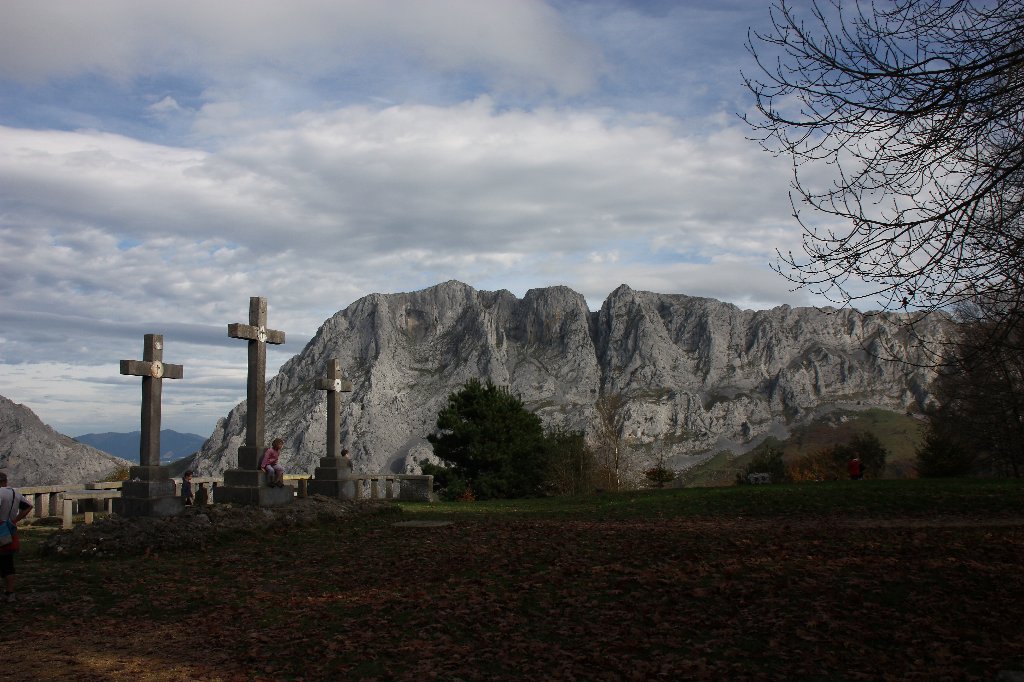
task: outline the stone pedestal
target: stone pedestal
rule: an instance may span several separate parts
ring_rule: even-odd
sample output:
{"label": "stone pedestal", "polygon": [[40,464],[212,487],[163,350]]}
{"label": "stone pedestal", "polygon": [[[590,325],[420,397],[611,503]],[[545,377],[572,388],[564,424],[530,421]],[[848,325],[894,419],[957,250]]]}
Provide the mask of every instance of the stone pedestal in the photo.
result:
{"label": "stone pedestal", "polygon": [[433,475],[404,475],[400,477],[400,484],[399,499],[405,501],[415,501],[434,502],[433,489]]}
{"label": "stone pedestal", "polygon": [[263,447],[243,446],[239,447],[237,451],[238,463],[238,469],[244,471],[254,471],[262,473],[259,468],[262,459],[263,451]]}
{"label": "stone pedestal", "polygon": [[180,514],[184,508],[183,502],[176,494],[176,487],[166,468],[161,466],[131,466],[129,472],[130,480],[124,482],[121,488],[121,497],[112,500],[113,512],[125,517],[147,516],[165,517]]}
{"label": "stone pedestal", "polygon": [[213,503],[231,503],[264,507],[272,507],[290,504],[294,501],[296,487],[288,485],[281,487],[270,487],[266,481],[266,474],[258,468],[259,459],[262,455],[259,447],[243,446],[238,449],[239,468],[225,471],[223,485],[217,486],[213,492]]}
{"label": "stone pedestal", "polygon": [[343,499],[353,499],[355,495],[355,487],[359,482],[350,480],[352,473],[352,464],[349,459],[340,457],[325,457],[320,459],[320,466],[315,469],[313,478],[309,483],[308,493]]}

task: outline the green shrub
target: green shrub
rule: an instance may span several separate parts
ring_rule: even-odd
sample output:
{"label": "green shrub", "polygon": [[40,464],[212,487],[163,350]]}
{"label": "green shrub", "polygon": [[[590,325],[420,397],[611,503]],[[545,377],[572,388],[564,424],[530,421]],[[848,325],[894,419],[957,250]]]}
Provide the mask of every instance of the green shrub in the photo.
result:
{"label": "green shrub", "polygon": [[468,488],[476,499],[504,498],[533,496],[541,493],[546,471],[544,464],[547,447],[541,420],[524,407],[520,398],[510,393],[508,389],[474,379],[449,396],[447,405],[440,411],[436,423],[437,431],[427,437],[442,465],[424,471],[441,480],[448,496],[462,497]]}
{"label": "green shrub", "polygon": [[644,471],[644,475],[656,488],[662,488],[676,478],[676,474],[673,470],[666,468],[663,455],[655,466]]}
{"label": "green shrub", "polygon": [[772,483],[780,483],[788,480],[787,470],[785,465],[783,452],[780,448],[769,446],[756,453],[743,472],[737,475],[737,483],[746,483],[748,475],[758,473],[769,473]]}
{"label": "green shrub", "polygon": [[925,478],[934,478],[968,476],[974,472],[978,463],[978,458],[974,450],[963,443],[953,434],[932,429],[926,434],[924,442],[917,452],[917,460],[918,476]]}

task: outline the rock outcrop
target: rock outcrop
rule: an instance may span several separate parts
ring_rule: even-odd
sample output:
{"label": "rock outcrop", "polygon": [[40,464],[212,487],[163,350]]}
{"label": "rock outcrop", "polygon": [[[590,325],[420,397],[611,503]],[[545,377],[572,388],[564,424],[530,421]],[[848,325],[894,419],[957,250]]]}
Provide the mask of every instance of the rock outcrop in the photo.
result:
{"label": "rock outcrop", "polygon": [[86,482],[102,480],[119,468],[131,466],[131,462],[118,458],[76,441],[70,437],[59,433],[43,423],[29,408],[0,396],[0,469],[7,472],[11,485],[15,487]]}
{"label": "rock outcrop", "polygon": [[[330,359],[338,357],[354,389],[342,402],[342,442],[352,451],[357,472],[412,472],[432,451],[426,440],[448,395],[473,377],[508,386],[549,425],[594,432],[598,397],[622,394],[618,431],[633,461],[644,463],[663,455],[674,467],[685,468],[724,448],[742,452],[770,433],[783,435],[790,425],[835,407],[915,409],[928,401],[932,375],[919,341],[942,339],[947,325],[941,318],[920,320],[912,333],[892,315],[782,306],[768,311],[748,311],[710,299],[635,291],[624,285],[613,291],[597,313],[590,311],[582,295],[564,287],[534,289],[520,299],[506,291],[486,292],[452,281],[417,292],[366,296],[328,319],[309,343],[267,384],[267,439],[280,436],[287,442],[283,462],[291,472],[312,472],[326,451],[326,393],[315,388]],[[195,460],[200,474],[212,475],[234,466],[245,428],[244,402],[223,418]]]}

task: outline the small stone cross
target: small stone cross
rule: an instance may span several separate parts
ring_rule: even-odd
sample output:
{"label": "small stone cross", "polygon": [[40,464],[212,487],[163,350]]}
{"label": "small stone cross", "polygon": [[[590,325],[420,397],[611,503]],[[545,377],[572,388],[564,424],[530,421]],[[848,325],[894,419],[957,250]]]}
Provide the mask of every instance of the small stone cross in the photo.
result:
{"label": "small stone cross", "polygon": [[120,360],[120,374],[127,375],[142,376],[142,394],[140,456],[140,467],[158,467],[160,462],[161,401],[162,395],[162,379],[181,379],[183,375],[183,365],[165,364],[163,360],[163,336],[156,334],[145,334],[143,360]]}
{"label": "small stone cross", "polygon": [[352,383],[343,378],[339,360],[333,359],[329,362],[327,377],[320,380],[318,389],[327,391],[327,457],[335,459],[339,456],[340,435],[339,400],[339,394],[343,392],[352,392]]}
{"label": "small stone cross", "polygon": [[235,323],[228,325],[228,337],[248,340],[248,364],[246,429],[245,446],[261,449],[264,442],[265,417],[266,371],[266,344],[284,344],[286,332],[267,329],[267,300],[261,297],[250,297],[249,324]]}

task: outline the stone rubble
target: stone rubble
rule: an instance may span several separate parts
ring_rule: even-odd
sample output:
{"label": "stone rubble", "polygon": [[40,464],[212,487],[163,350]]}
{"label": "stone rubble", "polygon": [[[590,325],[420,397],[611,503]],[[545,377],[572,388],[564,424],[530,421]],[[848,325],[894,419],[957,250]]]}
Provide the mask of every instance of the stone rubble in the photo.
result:
{"label": "stone rubble", "polygon": [[355,516],[396,512],[398,508],[385,501],[350,501],[315,495],[297,499],[293,504],[270,508],[224,504],[186,508],[182,515],[170,517],[138,517],[128,518],[115,515],[97,520],[91,524],[77,524],[73,529],[56,531],[43,542],[40,551],[43,556],[54,558],[106,557],[153,554],[185,550],[200,550],[226,536],[259,532],[269,526],[277,528],[292,528],[307,527],[322,523],[338,523]]}

